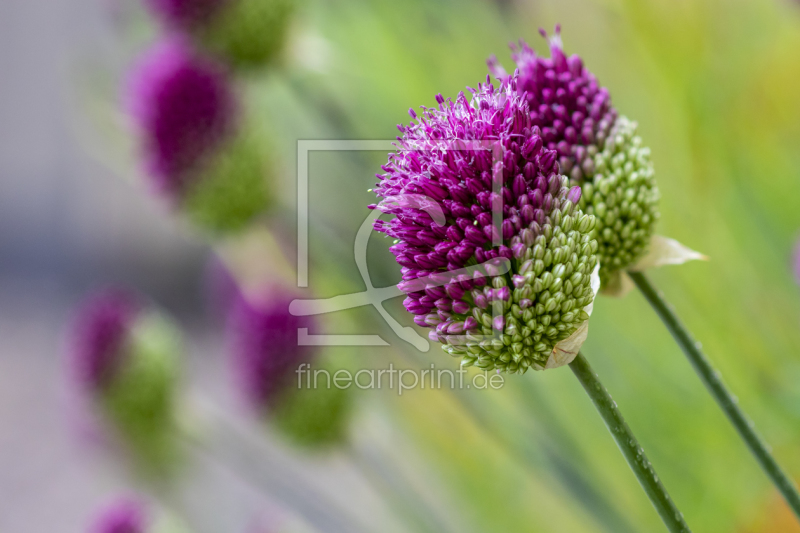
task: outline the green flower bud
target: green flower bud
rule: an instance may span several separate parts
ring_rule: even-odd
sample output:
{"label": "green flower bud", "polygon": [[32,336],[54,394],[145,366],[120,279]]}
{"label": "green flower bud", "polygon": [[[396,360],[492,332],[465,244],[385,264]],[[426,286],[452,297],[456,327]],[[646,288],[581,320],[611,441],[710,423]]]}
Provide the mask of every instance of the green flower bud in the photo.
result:
{"label": "green flower bud", "polygon": [[181,207],[192,222],[213,232],[228,232],[242,229],[257,216],[267,210],[271,201],[270,194],[268,189],[270,166],[252,138],[242,135],[233,139],[210,157],[208,161],[191,182],[181,199]]}
{"label": "green flower bud", "polygon": [[596,252],[601,266],[601,282],[605,285],[613,274],[632,265],[645,254],[659,217],[658,204],[660,195],[656,183],[649,148],[643,147],[641,139],[636,133],[637,124],[621,115],[611,129],[602,149],[594,157],[594,174],[585,176],[582,185],[583,193],[578,206],[587,213],[595,215],[595,225],[592,235],[597,241],[598,247]]}
{"label": "green flower bud", "polygon": [[78,382],[102,416],[136,455],[151,465],[165,466],[174,456],[173,433],[175,426],[175,394],[182,350],[179,332],[170,320],[153,309],[144,307],[139,297],[126,291],[103,291],[89,299],[79,312],[73,331],[74,335],[71,351],[72,362]]}

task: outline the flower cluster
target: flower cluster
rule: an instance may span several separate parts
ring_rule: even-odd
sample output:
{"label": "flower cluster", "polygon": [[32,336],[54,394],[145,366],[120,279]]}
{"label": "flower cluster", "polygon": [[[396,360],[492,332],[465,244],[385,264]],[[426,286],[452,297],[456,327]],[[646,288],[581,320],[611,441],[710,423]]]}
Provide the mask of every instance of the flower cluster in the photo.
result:
{"label": "flower cluster", "polygon": [[347,415],[349,411],[349,394],[337,388],[313,388],[300,386],[297,370],[303,363],[320,362],[319,354],[314,347],[299,345],[298,330],[302,328],[312,329],[315,324],[310,317],[294,316],[288,310],[294,295],[282,289],[274,289],[257,297],[238,294],[229,311],[229,341],[233,365],[240,389],[250,406],[260,414],[269,417],[270,421],[290,439],[301,444],[315,446],[335,443],[342,439],[346,432]]}
{"label": "flower cluster", "polygon": [[110,290],[98,294],[87,300],[77,314],[77,319],[73,328],[71,355],[76,379],[83,389],[92,394],[100,393],[110,385],[124,364],[129,336],[141,307],[136,298],[126,291]]}
{"label": "flower cluster", "polygon": [[127,96],[129,111],[138,129],[147,172],[153,178],[156,189],[184,211],[192,220],[205,228],[217,231],[239,229],[268,206],[268,197],[265,179],[265,163],[252,141],[242,133],[239,111],[234,91],[224,66],[198,54],[186,40],[180,37],[170,37],[157,45],[146,55],[131,76]]}
{"label": "flower cluster", "polygon": [[78,311],[71,332],[69,353],[76,382],[101,413],[142,457],[149,460],[166,459],[168,436],[173,428],[174,416],[174,394],[177,380],[178,360],[181,351],[179,334],[169,321],[159,313],[147,307],[138,296],[125,290],[109,289],[90,296]]}
{"label": "flower cluster", "polygon": [[173,38],[159,43],[144,56],[131,77],[128,98],[129,112],[143,133],[142,141],[148,173],[155,179],[158,190],[172,197],[183,196],[192,184],[192,175],[205,167],[210,153],[218,149],[233,132],[236,119],[236,100],[224,69],[221,65],[197,55],[183,39]]}
{"label": "flower cluster", "polygon": [[191,37],[198,46],[227,64],[237,68],[246,68],[262,66],[272,61],[279,53],[285,40],[290,15],[293,10],[293,0],[146,0],[151,12],[171,29],[180,31]]}
{"label": "flower cluster", "polygon": [[462,359],[462,365],[513,372],[545,368],[556,345],[571,336],[588,317],[584,308],[594,300],[590,279],[597,263],[598,243],[590,237],[596,219],[577,208],[581,197],[580,187],[568,188],[568,178],[558,173],[557,151],[546,148],[542,129],[534,123],[527,98],[518,91],[517,77],[506,77],[497,90],[488,79],[468,99],[462,91],[454,101],[437,96],[438,108],[425,109],[422,118],[409,111],[417,121],[402,127],[397,152],[390,155],[375,192],[384,200],[377,207],[396,216],[388,221],[376,220],[375,229],[397,239],[391,250],[402,267],[403,282],[398,286],[408,295],[404,303],[418,325],[431,328],[430,338],[442,343],[445,351]]}
{"label": "flower cluster", "polygon": [[[630,266],[645,253],[659,215],[658,207],[659,193],[656,185],[648,148],[642,146],[641,138],[636,134],[636,123],[620,116],[612,105],[608,90],[600,86],[594,75],[585,68],[581,59],[576,54],[568,58],[563,52],[560,29],[556,26],[556,33],[550,40],[551,58],[540,57],[523,41],[519,47],[512,47],[512,57],[517,64],[517,89],[529,104],[531,121],[541,128],[544,146],[557,152],[561,171],[570,177],[571,183],[582,187],[584,193],[579,207],[598,218],[595,236],[598,240],[602,282],[606,284],[614,274]],[[489,62],[490,70],[502,79],[509,77],[492,57]]]}

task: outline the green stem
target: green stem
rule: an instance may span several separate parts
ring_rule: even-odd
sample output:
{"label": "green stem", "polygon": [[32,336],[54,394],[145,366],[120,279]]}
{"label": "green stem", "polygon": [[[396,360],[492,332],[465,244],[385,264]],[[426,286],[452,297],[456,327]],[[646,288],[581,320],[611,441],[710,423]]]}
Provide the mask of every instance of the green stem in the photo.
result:
{"label": "green stem", "polygon": [[584,356],[580,352],[569,366],[580,382],[601,416],[634,474],[669,531],[673,533],[692,533],[680,512],[670,498],[665,488],[659,479],[641,447],[622,416],[611,396],[602,384]]}
{"label": "green stem", "polygon": [[659,316],[682,350],[709,391],[732,423],[755,457],[764,471],[776,486],[797,517],[800,518],[800,494],[795,483],[791,479],[781,468],[772,455],[769,446],[754,429],[754,425],[737,404],[737,399],[727,388],[722,380],[720,372],[715,369],[696,341],[681,322],[672,308],[644,274],[640,272],[628,272],[632,279]]}

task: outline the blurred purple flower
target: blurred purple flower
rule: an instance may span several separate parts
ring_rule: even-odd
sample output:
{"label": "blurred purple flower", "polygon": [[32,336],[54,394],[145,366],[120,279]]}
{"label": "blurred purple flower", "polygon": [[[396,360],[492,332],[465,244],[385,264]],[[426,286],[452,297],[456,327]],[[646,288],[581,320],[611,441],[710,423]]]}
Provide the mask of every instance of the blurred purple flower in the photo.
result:
{"label": "blurred purple flower", "polygon": [[[600,85],[594,75],[585,68],[579,55],[565,56],[559,25],[549,41],[551,58],[539,57],[527,43],[520,41],[519,47],[512,45],[512,56],[516,63],[517,92],[528,102],[531,123],[540,128],[544,147],[557,153],[560,172],[570,177],[572,184],[582,186],[582,196],[574,202],[587,214],[597,215],[596,237],[598,242],[601,281],[604,286],[612,282],[615,276],[643,256],[648,248],[659,216],[659,195],[649,149],[638,134],[636,122],[619,115],[611,103],[609,91]],[[489,61],[490,70],[501,79],[509,78],[493,56]],[[620,203],[618,198],[633,198],[636,202]],[[546,31],[540,30],[543,37],[547,37]]]}
{"label": "blurred purple flower", "polygon": [[235,125],[236,105],[235,96],[224,69],[213,61],[198,55],[187,41],[180,37],[171,36],[159,43],[146,54],[132,73],[127,89],[128,108],[142,137],[141,145],[146,161],[146,169],[153,179],[157,189],[172,198],[179,197],[189,184],[192,172],[200,167],[204,159],[230,135]]}
{"label": "blurred purple flower", "polygon": [[[592,154],[586,152],[589,145],[602,146],[617,117],[617,110],[612,106],[608,90],[600,86],[594,75],[585,68],[580,57],[572,54],[568,59],[563,51],[560,33],[560,26],[556,26],[555,34],[550,40],[551,58],[539,57],[527,43],[521,40],[518,46],[512,45],[512,56],[518,67],[517,91],[527,99],[532,123],[540,127],[545,148],[557,151],[562,172],[576,180],[581,181],[585,174],[593,174],[593,168],[582,168],[592,164]],[[491,71],[502,80],[508,76],[493,56],[488,62]]]}
{"label": "blurred purple flower", "polygon": [[76,377],[81,386],[91,392],[98,392],[108,385],[115,373],[121,367],[126,342],[140,309],[136,296],[127,291],[119,289],[107,289],[90,296],[79,308],[72,330],[70,353]]}
{"label": "blurred purple flower", "polygon": [[208,22],[218,13],[219,9],[232,0],[146,0],[147,5],[157,17],[170,27],[190,30]]}
{"label": "blurred purple flower", "polygon": [[296,296],[283,289],[276,289],[263,295],[261,299],[247,299],[241,293],[231,308],[228,325],[230,347],[235,374],[245,399],[255,410],[262,411],[273,408],[296,378],[295,372],[300,364],[311,361],[316,351],[311,347],[298,345],[298,328],[311,328],[314,322],[310,317],[294,316],[289,313],[289,304]]}
{"label": "blurred purple flower", "polygon": [[147,519],[145,507],[143,503],[138,501],[126,499],[116,502],[103,511],[98,517],[92,529],[92,533],[144,533],[147,528]]}

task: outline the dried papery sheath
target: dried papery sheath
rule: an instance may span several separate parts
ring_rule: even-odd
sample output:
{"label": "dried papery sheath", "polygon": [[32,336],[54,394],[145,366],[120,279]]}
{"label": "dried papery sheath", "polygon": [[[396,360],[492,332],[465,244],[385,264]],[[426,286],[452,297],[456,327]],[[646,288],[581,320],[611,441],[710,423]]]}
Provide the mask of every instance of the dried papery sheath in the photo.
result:
{"label": "dried papery sheath", "polygon": [[69,355],[75,381],[105,421],[109,422],[126,444],[143,458],[150,461],[168,460],[170,435],[174,427],[174,400],[181,349],[179,333],[169,320],[145,304],[139,296],[126,290],[110,289],[90,296],[78,311],[71,331]]}
{"label": "dried papery sheath", "polygon": [[153,188],[200,226],[215,231],[238,230],[269,205],[265,177],[267,166],[259,150],[241,124],[235,92],[224,67],[198,54],[184,37],[171,36],[155,46],[147,53],[133,71],[126,88],[127,106],[137,130],[146,173],[151,177]]}
{"label": "dried papery sheath", "polygon": [[240,293],[230,312],[228,324],[229,347],[237,384],[244,398],[253,410],[270,421],[291,440],[304,445],[317,446],[337,443],[345,437],[349,408],[349,394],[322,379],[317,386],[309,386],[302,376],[323,366],[316,347],[299,345],[300,329],[312,330],[317,327],[312,317],[294,316],[289,311],[289,305],[296,295],[284,289],[274,288],[254,296]]}
{"label": "dried papery sheath", "polygon": [[409,126],[402,126],[396,153],[391,154],[375,190],[382,202],[374,207],[396,216],[388,221],[376,220],[375,229],[397,240],[390,249],[401,266],[403,281],[398,287],[408,295],[404,303],[418,325],[431,329],[430,338],[443,344],[443,349],[469,366],[513,372],[545,368],[559,342],[565,341],[589,318],[584,308],[595,299],[590,280],[597,264],[598,243],[590,236],[596,220],[576,207],[581,197],[580,187],[569,188],[568,178],[558,173],[557,152],[545,148],[541,129],[533,123],[527,98],[517,90],[517,77],[506,77],[497,88],[489,81],[472,90],[471,99],[461,92],[454,102],[437,95],[438,107],[424,110]]}
{"label": "dried papery sheath", "polygon": [[[550,40],[551,58],[540,57],[524,42],[513,48],[512,56],[517,64],[518,79],[517,90],[529,102],[531,121],[541,128],[544,146],[557,152],[561,171],[570,177],[570,184],[580,186],[583,192],[579,207],[588,214],[595,215],[597,222],[594,235],[599,243],[598,257],[601,267],[600,274],[604,287],[614,274],[629,267],[645,254],[659,216],[658,205],[659,195],[650,158],[650,152],[636,132],[636,123],[618,114],[612,105],[609,93],[585,67],[577,54],[567,58],[563,51],[560,28],[556,26],[556,33]],[[493,57],[489,62],[490,69],[502,79],[508,77]]]}
{"label": "dried papery sheath", "polygon": [[197,45],[232,67],[247,68],[263,66],[274,60],[281,50],[286,39],[291,14],[294,8],[294,0],[146,0],[151,12],[167,26],[190,35]]}

